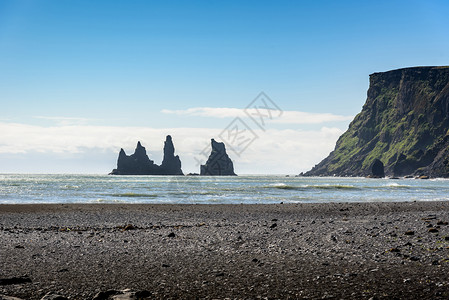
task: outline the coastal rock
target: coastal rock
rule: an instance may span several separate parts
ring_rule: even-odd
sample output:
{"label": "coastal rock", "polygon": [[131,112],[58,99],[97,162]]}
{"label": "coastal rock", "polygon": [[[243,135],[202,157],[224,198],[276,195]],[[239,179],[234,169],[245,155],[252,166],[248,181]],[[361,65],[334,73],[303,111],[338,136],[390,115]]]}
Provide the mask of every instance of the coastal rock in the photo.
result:
{"label": "coastal rock", "polygon": [[334,150],[322,161],[304,175],[309,176],[366,176],[370,174],[372,164],[377,158],[384,163],[385,175],[391,176],[424,175],[435,177],[449,177],[449,67],[413,67],[371,74],[366,103],[361,111],[350,124],[348,129],[338,140]]}
{"label": "coastal rock", "polygon": [[154,163],[154,161],[150,160],[146,152],[146,148],[141,145],[140,140],[137,144],[134,154],[128,156],[123,149],[120,150],[116,168],[109,175],[183,175],[181,168],[181,162],[178,156],[174,156],[174,148],[171,136],[167,135],[164,147],[164,157],[161,166]]}
{"label": "coastal rock", "polygon": [[164,143],[164,155],[162,163],[160,167],[161,168],[161,172],[165,175],[183,175],[183,173],[181,169],[181,163],[180,159],[178,155],[174,156],[175,149],[172,140],[172,136],[168,135],[165,142]]}
{"label": "coastal rock", "polygon": [[371,174],[373,178],[381,178],[385,177],[384,169],[384,165],[383,164],[379,159],[375,159],[375,160],[372,165],[371,170]]}
{"label": "coastal rock", "polygon": [[200,175],[223,176],[237,176],[234,172],[233,163],[229,157],[226,152],[225,146],[223,142],[217,142],[213,139],[211,139],[211,145],[212,149],[209,157],[205,164],[200,166]]}

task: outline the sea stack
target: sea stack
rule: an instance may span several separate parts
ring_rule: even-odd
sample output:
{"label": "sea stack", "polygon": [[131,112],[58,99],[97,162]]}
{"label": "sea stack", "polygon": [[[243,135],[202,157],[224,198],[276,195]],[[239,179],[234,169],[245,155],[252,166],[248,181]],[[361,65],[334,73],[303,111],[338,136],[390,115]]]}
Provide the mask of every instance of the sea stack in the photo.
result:
{"label": "sea stack", "polygon": [[219,176],[237,176],[234,172],[233,163],[229,157],[226,152],[225,146],[223,142],[217,142],[213,139],[211,139],[211,145],[212,149],[209,157],[205,164],[200,166],[200,175]]}
{"label": "sea stack", "polygon": [[168,135],[165,142],[164,143],[164,155],[162,163],[160,167],[163,174],[164,175],[183,175],[183,173],[181,169],[181,163],[180,159],[178,155],[174,156],[175,149],[172,140],[172,136]]}
{"label": "sea stack", "polygon": [[183,175],[181,168],[181,162],[178,156],[174,156],[174,148],[171,136],[167,135],[164,147],[164,158],[161,166],[154,163],[154,161],[150,160],[146,152],[146,148],[141,145],[140,140],[137,144],[134,154],[128,156],[123,149],[120,150],[116,168],[109,175]]}
{"label": "sea stack", "polygon": [[389,176],[424,175],[432,177],[449,177],[449,66],[444,67],[417,67],[394,70],[370,75],[370,84],[367,94],[367,99],[361,111],[350,124],[348,129],[338,140],[334,150],[326,158],[304,175],[308,176],[368,176],[371,172],[371,167],[376,159],[381,160],[385,167],[385,175]]}

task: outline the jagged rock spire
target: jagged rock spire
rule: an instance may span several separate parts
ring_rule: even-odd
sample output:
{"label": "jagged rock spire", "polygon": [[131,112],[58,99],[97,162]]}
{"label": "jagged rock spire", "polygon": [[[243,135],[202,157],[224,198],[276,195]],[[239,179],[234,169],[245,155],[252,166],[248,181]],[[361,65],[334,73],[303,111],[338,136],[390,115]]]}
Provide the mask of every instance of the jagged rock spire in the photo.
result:
{"label": "jagged rock spire", "polygon": [[228,155],[227,155],[225,146],[223,142],[217,142],[213,139],[211,139],[211,146],[212,148],[211,153],[205,165],[201,165],[200,170],[200,175],[209,175],[216,176],[235,175],[232,162]]}
{"label": "jagged rock spire", "polygon": [[128,157],[122,147],[119,153],[117,164],[117,169],[115,169],[109,174],[118,175],[183,175],[181,168],[181,162],[178,156],[174,156],[174,148],[171,136],[167,136],[164,147],[164,158],[161,167],[148,158],[145,146],[144,148],[139,140],[134,153]]}

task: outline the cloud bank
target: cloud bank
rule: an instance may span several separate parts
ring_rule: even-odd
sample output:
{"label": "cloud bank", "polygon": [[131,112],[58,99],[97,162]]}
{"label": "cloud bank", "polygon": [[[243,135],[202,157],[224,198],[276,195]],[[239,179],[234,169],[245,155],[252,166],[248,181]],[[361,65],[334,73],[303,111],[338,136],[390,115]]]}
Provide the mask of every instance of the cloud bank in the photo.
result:
{"label": "cloud bank", "polygon": [[[220,140],[224,129],[216,128],[171,128],[161,129],[142,127],[95,126],[85,125],[61,125],[49,127],[16,123],[0,122],[0,161],[6,161],[9,156],[17,159],[17,164],[24,164],[19,168],[15,169],[21,172],[40,172],[40,170],[27,169],[27,158],[32,157],[34,161],[42,159],[41,165],[50,165],[54,162],[48,159],[53,155],[64,158],[64,166],[59,166],[53,170],[64,170],[69,173],[73,170],[79,170],[83,164],[90,164],[88,170],[96,170],[100,173],[108,172],[115,167],[117,156],[120,148],[124,148],[128,154],[133,152],[137,141],[141,141],[146,148],[149,155],[157,163],[161,163],[163,143],[167,134],[172,135],[176,150],[176,154],[180,155],[184,172],[199,172],[198,161],[204,162],[206,158],[203,152],[209,152],[210,137]],[[323,126],[318,130],[269,129],[265,131],[254,129],[257,137],[243,152],[235,153],[228,147],[229,156],[234,160],[236,173],[244,174],[284,173],[294,174],[307,170],[326,156],[334,147],[336,141],[343,131],[337,128]],[[104,158],[97,167],[93,156]],[[14,170],[4,169],[0,165],[0,172],[15,172]],[[52,172],[51,167],[41,172]]]}
{"label": "cloud bank", "polygon": [[[268,122],[284,124],[318,124],[330,122],[351,121],[354,116],[346,116],[327,113],[312,113],[297,111],[282,111],[282,114],[278,117],[266,121]],[[252,115],[256,115],[260,112],[253,108],[248,109],[230,108],[197,107],[195,108],[190,108],[183,110],[171,110],[165,109],[161,111],[162,113],[179,115],[184,116],[189,116],[219,118],[230,118],[237,117],[244,118],[248,117],[248,114]],[[275,114],[274,110],[272,114]]]}

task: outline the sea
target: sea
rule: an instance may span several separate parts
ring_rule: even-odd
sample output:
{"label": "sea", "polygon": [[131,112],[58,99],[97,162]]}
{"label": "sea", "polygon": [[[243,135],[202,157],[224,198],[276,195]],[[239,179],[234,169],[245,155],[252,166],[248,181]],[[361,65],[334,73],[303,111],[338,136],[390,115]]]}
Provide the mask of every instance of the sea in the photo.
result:
{"label": "sea", "polygon": [[310,203],[365,202],[387,202],[449,200],[449,179],[382,179],[323,177],[292,177],[268,175],[257,175],[220,177],[198,176],[121,176],[99,175],[58,175],[0,174],[0,204],[67,203],[114,203],[213,204],[253,204]]}

